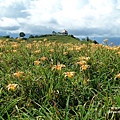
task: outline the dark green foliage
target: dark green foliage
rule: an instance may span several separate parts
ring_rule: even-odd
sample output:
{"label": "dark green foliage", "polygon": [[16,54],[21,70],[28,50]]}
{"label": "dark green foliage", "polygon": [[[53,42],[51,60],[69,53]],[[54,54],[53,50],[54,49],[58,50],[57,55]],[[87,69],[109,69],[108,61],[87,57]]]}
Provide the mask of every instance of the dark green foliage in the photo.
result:
{"label": "dark green foliage", "polygon": [[35,36],[34,35],[30,35],[29,38],[34,38]]}
{"label": "dark green foliage", "polygon": [[58,34],[54,31],[51,33],[54,35]]}
{"label": "dark green foliage", "polygon": [[24,37],[25,35],[25,33],[24,32],[20,32],[19,35],[20,37]]}
{"label": "dark green foliage", "polygon": [[3,38],[10,38],[10,35],[5,35],[7,36],[3,36]]}
{"label": "dark green foliage", "polygon": [[89,37],[86,37],[86,40],[89,41],[90,40]]}

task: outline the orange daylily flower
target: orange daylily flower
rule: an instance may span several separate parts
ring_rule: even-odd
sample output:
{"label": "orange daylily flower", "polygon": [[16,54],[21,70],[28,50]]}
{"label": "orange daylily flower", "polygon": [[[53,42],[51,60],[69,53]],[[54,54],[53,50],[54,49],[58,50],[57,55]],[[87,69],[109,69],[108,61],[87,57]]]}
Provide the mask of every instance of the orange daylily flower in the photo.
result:
{"label": "orange daylily flower", "polygon": [[32,48],[32,44],[29,43],[29,45],[28,43],[26,47],[30,49]]}
{"label": "orange daylily flower", "polygon": [[78,58],[82,61],[84,60],[87,61],[91,58],[89,57],[82,57],[84,56]]}
{"label": "orange daylily flower", "polygon": [[43,61],[47,60],[47,57],[41,57],[40,59]]}
{"label": "orange daylily flower", "polygon": [[120,55],[120,51],[116,54]]}
{"label": "orange daylily flower", "polygon": [[53,53],[54,51],[54,49],[50,49],[49,52]]}
{"label": "orange daylily flower", "polygon": [[36,60],[35,62],[34,60],[34,65],[39,65],[40,63],[40,61]]}
{"label": "orange daylily flower", "polygon": [[67,55],[69,53],[67,52],[63,52],[63,55]]}
{"label": "orange daylily flower", "polygon": [[54,69],[58,69],[56,70],[61,71],[62,66],[63,67],[67,67],[65,65],[58,63],[58,64],[53,66],[52,69],[53,70]]}
{"label": "orange daylily flower", "polygon": [[82,70],[85,70],[91,66],[88,65],[83,65],[81,66]]}
{"label": "orange daylily flower", "polygon": [[39,50],[37,50],[32,53],[37,54],[38,54],[42,51]]}
{"label": "orange daylily flower", "polygon": [[20,46],[17,44],[15,44],[11,46],[15,49],[16,49]]}
{"label": "orange daylily flower", "polygon": [[14,53],[18,51],[16,50],[11,51]]}
{"label": "orange daylily flower", "polygon": [[65,73],[65,77],[72,78],[75,74],[75,72],[65,72],[64,75]]}
{"label": "orange daylily flower", "polygon": [[13,75],[19,78],[25,73],[23,72],[17,71],[19,72],[14,73]]}
{"label": "orange daylily flower", "polygon": [[120,78],[120,73],[116,75],[115,79],[118,78]]}
{"label": "orange daylily flower", "polygon": [[10,84],[7,86],[8,92],[10,89],[14,91],[18,86],[18,84]]}
{"label": "orange daylily flower", "polygon": [[86,64],[87,62],[83,60],[79,62],[76,63],[79,64],[81,66]]}
{"label": "orange daylily flower", "polygon": [[44,38],[43,42],[44,40],[44,42],[47,41],[47,38]]}

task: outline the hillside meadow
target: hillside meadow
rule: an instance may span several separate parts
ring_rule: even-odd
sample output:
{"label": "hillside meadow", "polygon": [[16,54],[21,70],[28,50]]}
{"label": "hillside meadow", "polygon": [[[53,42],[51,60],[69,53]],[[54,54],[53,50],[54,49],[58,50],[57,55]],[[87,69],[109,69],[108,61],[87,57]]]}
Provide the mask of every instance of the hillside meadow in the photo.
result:
{"label": "hillside meadow", "polygon": [[86,44],[79,41],[72,42],[67,39],[66,42],[54,39],[54,41],[50,40],[50,38],[37,39],[25,40],[17,39],[13,40],[9,39],[1,39],[0,42],[0,119],[3,120],[68,120],[117,120],[120,116],[120,46],[107,46],[107,40],[105,45],[90,43],[90,42]]}

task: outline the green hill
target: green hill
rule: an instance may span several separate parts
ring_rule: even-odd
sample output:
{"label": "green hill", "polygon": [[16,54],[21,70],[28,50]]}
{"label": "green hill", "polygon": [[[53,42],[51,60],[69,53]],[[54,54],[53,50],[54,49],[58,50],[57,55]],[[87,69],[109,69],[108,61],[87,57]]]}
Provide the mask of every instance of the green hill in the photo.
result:
{"label": "green hill", "polygon": [[[73,43],[74,44],[79,43],[83,44],[96,43],[97,45],[97,42],[92,40],[90,40],[87,36],[87,39],[81,40],[78,38],[73,36],[75,35],[57,35],[47,34],[43,34],[45,35],[36,36],[30,35],[33,37],[26,38],[22,38],[22,40],[27,40],[28,42],[37,41],[44,41],[42,40],[47,39],[47,41],[51,41],[52,42],[57,41],[55,42],[69,43]],[[3,36],[3,37],[0,38],[0,39],[4,40],[9,39],[9,41],[15,41],[18,39],[16,38],[17,39],[11,38],[7,38]]]}
{"label": "green hill", "polygon": [[96,43],[97,45],[97,42],[89,39],[87,40],[80,40],[80,39],[75,37],[72,35],[53,35],[49,34],[47,35],[42,35],[36,38],[37,37],[31,38],[29,38],[30,42],[32,40],[33,41],[34,40],[38,40],[36,41],[41,40],[41,41],[45,39],[45,38],[49,41],[55,41],[65,43],[76,43],[74,44],[78,43],[82,43],[80,44],[86,43],[84,44],[92,43]]}
{"label": "green hill", "polygon": [[29,38],[29,40],[44,40],[45,38],[49,41],[54,41],[66,43],[70,42],[73,43],[79,43],[80,41],[80,39],[75,37],[72,35],[65,35],[67,36],[63,35],[41,35],[40,37],[36,38]]}

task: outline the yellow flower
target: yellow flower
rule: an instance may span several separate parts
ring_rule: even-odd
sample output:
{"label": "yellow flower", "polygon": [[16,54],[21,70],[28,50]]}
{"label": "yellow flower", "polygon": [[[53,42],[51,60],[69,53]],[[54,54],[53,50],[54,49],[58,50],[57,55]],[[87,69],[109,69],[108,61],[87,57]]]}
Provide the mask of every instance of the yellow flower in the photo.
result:
{"label": "yellow flower", "polygon": [[83,65],[81,66],[82,70],[85,70],[91,66],[88,65]]}
{"label": "yellow flower", "polygon": [[0,39],[0,43],[1,45],[3,41]]}
{"label": "yellow flower", "polygon": [[47,38],[44,38],[43,42],[44,40],[44,42],[47,41]]}
{"label": "yellow flower", "polygon": [[67,55],[69,53],[67,52],[63,52],[63,55]]}
{"label": "yellow flower", "polygon": [[10,40],[8,39],[4,40],[7,42]]}
{"label": "yellow flower", "polygon": [[4,45],[0,45],[0,48],[4,48],[6,46]]}
{"label": "yellow flower", "polygon": [[20,38],[17,38],[17,40],[20,40]]}
{"label": "yellow flower", "polygon": [[120,51],[116,54],[120,55]]}
{"label": "yellow flower", "polygon": [[54,51],[54,49],[50,49],[49,52],[53,53]]}
{"label": "yellow flower", "polygon": [[39,65],[40,63],[40,61],[36,60],[35,62],[34,60],[34,65]]}
{"label": "yellow flower", "polygon": [[16,50],[11,51],[14,53],[18,51]]}
{"label": "yellow flower", "polygon": [[47,57],[41,57],[40,59],[43,61],[47,60]]}
{"label": "yellow flower", "polygon": [[79,62],[76,63],[79,64],[81,66],[86,64],[87,62],[83,60]]}
{"label": "yellow flower", "polygon": [[37,43],[36,39],[35,41],[34,39],[33,43]]}
{"label": "yellow flower", "polygon": [[15,49],[16,49],[20,46],[17,44],[15,44],[11,46]]}
{"label": "yellow flower", "polygon": [[118,74],[117,74],[115,78],[120,78],[120,73]]}
{"label": "yellow flower", "polygon": [[5,53],[9,53],[9,50],[6,50]]}
{"label": "yellow flower", "polygon": [[38,54],[42,51],[39,50],[37,50],[33,52],[35,53],[33,54]]}
{"label": "yellow flower", "polygon": [[10,89],[14,91],[18,86],[18,84],[10,84],[7,86],[8,92]]}
{"label": "yellow flower", "polygon": [[84,60],[87,61],[91,58],[89,57],[85,57],[81,56],[83,57],[79,57],[80,61]]}
{"label": "yellow flower", "polygon": [[21,43],[25,43],[27,41],[24,40],[22,41],[21,42]]}
{"label": "yellow flower", "polygon": [[76,51],[80,51],[81,50],[81,46],[75,46],[74,48]]}
{"label": "yellow flower", "polygon": [[17,71],[19,72],[14,73],[13,75],[19,78],[25,73],[23,72]]}
{"label": "yellow flower", "polygon": [[65,76],[66,77],[70,78],[74,77],[75,73],[76,72],[64,72]]}
{"label": "yellow flower", "polygon": [[27,46],[26,47],[30,49],[32,48],[32,44],[27,44]]}
{"label": "yellow flower", "polygon": [[67,49],[70,51],[73,51],[73,48],[72,47]]}
{"label": "yellow flower", "polygon": [[52,44],[47,42],[45,45],[47,47],[51,45]]}
{"label": "yellow flower", "polygon": [[62,66],[63,67],[67,67],[65,65],[58,63],[58,64],[53,66],[52,69],[52,70],[55,69],[59,71],[61,71]]}

